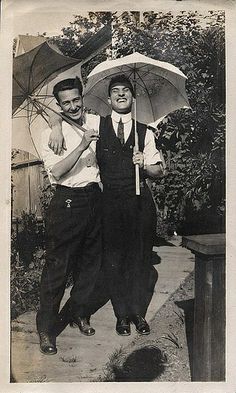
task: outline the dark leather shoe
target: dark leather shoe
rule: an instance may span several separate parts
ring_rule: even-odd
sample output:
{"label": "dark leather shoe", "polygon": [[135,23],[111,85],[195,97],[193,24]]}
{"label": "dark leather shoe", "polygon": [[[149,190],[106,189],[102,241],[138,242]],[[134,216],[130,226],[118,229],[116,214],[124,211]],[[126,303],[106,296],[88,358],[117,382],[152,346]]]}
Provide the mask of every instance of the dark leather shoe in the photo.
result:
{"label": "dark leather shoe", "polygon": [[43,354],[48,355],[53,355],[57,353],[56,342],[55,338],[50,336],[46,333],[45,332],[41,332],[39,333],[40,343],[40,350]]}
{"label": "dark leather shoe", "polygon": [[117,334],[122,336],[126,336],[130,335],[130,324],[128,318],[117,318],[116,329]]}
{"label": "dark leather shoe", "polygon": [[138,333],[142,335],[146,335],[150,334],[150,328],[147,322],[143,317],[139,315],[136,315],[132,317],[131,320],[134,324]]}
{"label": "dark leather shoe", "polygon": [[71,322],[70,321],[70,326],[72,327],[76,327],[76,326],[80,328],[81,333],[87,336],[91,336],[95,334],[95,330],[94,328],[90,326],[90,318],[88,317],[82,318],[78,316],[73,316],[73,318]]}

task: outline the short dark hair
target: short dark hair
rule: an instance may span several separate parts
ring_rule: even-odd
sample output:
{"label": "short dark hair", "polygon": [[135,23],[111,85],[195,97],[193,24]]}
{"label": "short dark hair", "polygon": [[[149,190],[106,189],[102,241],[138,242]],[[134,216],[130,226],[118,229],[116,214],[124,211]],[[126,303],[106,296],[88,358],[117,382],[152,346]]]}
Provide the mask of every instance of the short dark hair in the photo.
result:
{"label": "short dark hair", "polygon": [[125,74],[121,74],[117,75],[112,78],[111,79],[108,88],[108,94],[110,98],[110,96],[112,87],[117,84],[123,84],[127,86],[130,90],[134,98],[135,96],[134,89],[132,84],[129,79]]}
{"label": "short dark hair", "polygon": [[83,91],[83,87],[80,79],[77,77],[75,78],[71,78],[65,79],[59,82],[54,86],[53,90],[53,94],[57,101],[59,102],[59,98],[58,94],[60,91],[71,90],[75,88],[77,88],[78,89],[81,96],[82,96]]}

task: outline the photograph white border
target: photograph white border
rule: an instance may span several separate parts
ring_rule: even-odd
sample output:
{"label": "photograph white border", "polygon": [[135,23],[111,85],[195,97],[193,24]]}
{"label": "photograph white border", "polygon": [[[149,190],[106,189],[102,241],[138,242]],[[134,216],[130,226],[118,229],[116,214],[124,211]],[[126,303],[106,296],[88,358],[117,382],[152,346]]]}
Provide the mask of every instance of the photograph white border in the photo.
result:
{"label": "photograph white border", "polygon": [[235,368],[236,364],[235,359],[236,299],[236,291],[235,284],[236,280],[235,245],[236,234],[235,223],[236,199],[235,201],[236,147],[235,139],[236,125],[235,117],[236,109],[236,80],[235,76],[236,60],[236,44],[235,40],[236,34],[236,6],[235,1],[194,1],[188,0],[178,1],[174,0],[120,1],[106,1],[86,0],[58,1],[57,7],[69,7],[74,2],[78,8],[78,14],[82,11],[99,11],[132,10],[143,11],[148,10],[159,11],[186,10],[217,9],[225,10],[226,16],[226,47],[227,73],[226,78],[227,112],[227,352],[227,382],[193,382],[187,383],[183,382],[165,383],[150,382],[134,383],[109,383],[105,382],[85,383],[9,383],[10,375],[10,314],[9,303],[10,285],[9,281],[10,267],[10,219],[11,189],[10,185],[11,117],[11,90],[12,76],[11,69],[12,57],[13,19],[14,15],[13,8],[15,1],[22,5],[22,12],[25,3],[38,3],[38,0],[2,0],[1,5],[1,35],[0,40],[1,56],[0,95],[1,111],[0,134],[0,242],[2,251],[1,255],[0,286],[1,311],[0,342],[1,357],[0,362],[0,393],[16,392],[21,393],[45,392],[49,393],[54,392],[67,393],[79,391],[85,393],[127,392],[136,393],[142,392],[149,393],[159,392],[204,393],[236,393]]}

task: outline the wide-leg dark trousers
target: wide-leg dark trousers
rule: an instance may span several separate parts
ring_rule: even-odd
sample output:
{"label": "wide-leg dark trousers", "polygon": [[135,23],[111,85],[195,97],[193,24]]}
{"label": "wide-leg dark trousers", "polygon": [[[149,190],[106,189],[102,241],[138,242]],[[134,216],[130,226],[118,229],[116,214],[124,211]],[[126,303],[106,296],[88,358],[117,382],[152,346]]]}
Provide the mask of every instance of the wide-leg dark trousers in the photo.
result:
{"label": "wide-leg dark trousers", "polygon": [[51,202],[47,212],[46,223],[46,233],[47,237],[46,248],[46,262],[42,272],[40,294],[40,307],[37,317],[37,327],[38,331],[44,331],[48,332],[52,331],[56,322],[60,305],[66,286],[68,275],[72,272],[75,279],[70,295],[71,310],[79,316],[84,317],[88,315],[88,302],[92,292],[100,270],[102,250],[101,239],[101,192],[99,186],[94,184],[94,185],[82,188],[75,188],[59,187],[56,192]]}
{"label": "wide-leg dark trousers", "polygon": [[141,196],[136,196],[134,190],[113,190],[104,188],[103,197],[103,244],[104,260],[107,282],[109,287],[109,291],[113,307],[116,317],[132,316],[134,314],[139,314],[145,316],[148,305],[151,299],[155,283],[157,279],[157,274],[151,263],[156,221],[156,211],[152,196],[146,185],[141,191]]}

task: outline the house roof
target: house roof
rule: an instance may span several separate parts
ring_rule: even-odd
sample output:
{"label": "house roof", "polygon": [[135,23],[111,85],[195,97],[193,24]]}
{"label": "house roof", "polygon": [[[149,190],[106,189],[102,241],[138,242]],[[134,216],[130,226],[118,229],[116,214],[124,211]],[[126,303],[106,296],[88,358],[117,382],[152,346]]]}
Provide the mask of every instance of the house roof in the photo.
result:
{"label": "house roof", "polygon": [[19,35],[18,37],[16,49],[16,56],[20,55],[31,50],[42,43],[46,41],[46,38],[41,36],[23,35]]}

